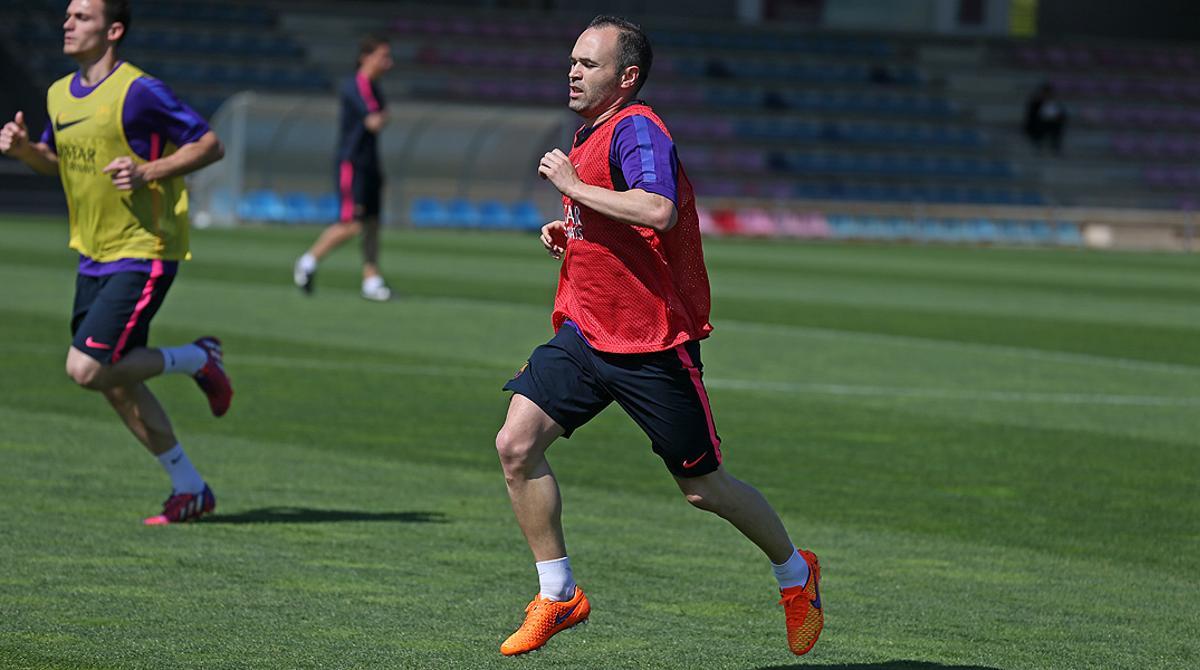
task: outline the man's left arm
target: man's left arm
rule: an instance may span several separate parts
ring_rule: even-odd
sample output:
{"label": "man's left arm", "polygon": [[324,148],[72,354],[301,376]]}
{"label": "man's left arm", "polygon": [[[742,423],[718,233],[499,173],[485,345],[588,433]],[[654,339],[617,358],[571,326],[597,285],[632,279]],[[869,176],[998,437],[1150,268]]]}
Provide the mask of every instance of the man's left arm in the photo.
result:
{"label": "man's left arm", "polygon": [[648,227],[660,232],[665,232],[673,228],[677,220],[676,206],[671,200],[661,195],[636,188],[621,192],[583,183],[569,159],[560,149],[555,149],[543,156],[539,168],[539,174],[553,184],[563,195],[609,218],[629,225]]}
{"label": "man's left arm", "polygon": [[196,140],[181,147],[169,156],[144,163],[135,163],[131,157],[125,156],[116,158],[104,168],[103,172],[109,174],[115,187],[119,190],[134,190],[154,181],[189,174],[221,159],[224,155],[224,148],[214,132],[210,130]]}
{"label": "man's left arm", "polygon": [[132,190],[143,187],[148,182],[189,174],[221,159],[224,155],[223,145],[204,119],[177,98],[166,85],[155,79],[143,78],[134,83],[139,88],[135,96],[132,87],[126,103],[128,113],[145,122],[162,141],[170,141],[178,147],[171,155],[160,158],[152,155],[147,162],[138,162],[129,156],[117,157],[102,170],[110,176],[115,187],[120,190]]}
{"label": "man's left arm", "polygon": [[648,227],[659,232],[670,230],[677,221],[676,204],[679,168],[673,140],[658,126],[643,115],[632,115],[621,120],[614,129],[609,158],[614,186],[612,190],[582,183],[568,157],[558,150],[548,153],[543,159],[539,172],[570,198],[610,218],[630,225]]}

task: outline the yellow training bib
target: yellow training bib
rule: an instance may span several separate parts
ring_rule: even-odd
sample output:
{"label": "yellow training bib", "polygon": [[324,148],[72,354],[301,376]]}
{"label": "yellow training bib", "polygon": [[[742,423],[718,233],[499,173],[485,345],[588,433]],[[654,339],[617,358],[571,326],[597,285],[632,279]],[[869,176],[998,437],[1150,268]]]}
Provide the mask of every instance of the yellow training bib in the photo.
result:
{"label": "yellow training bib", "polygon": [[[188,199],[183,177],[176,177],[155,181],[133,191],[118,191],[103,170],[116,157],[127,156],[140,164],[146,162],[133,151],[126,138],[122,117],[126,97],[132,83],[146,74],[128,63],[120,63],[112,73],[85,97],[75,97],[70,90],[71,74],[57,81],[47,91],[47,108],[51,119],[61,178],[69,210],[70,230],[70,247],[92,259],[105,262],[126,258],[180,260],[189,258],[188,229]],[[153,159],[172,154],[177,147],[168,144],[165,137],[159,136],[151,147],[162,152]]]}

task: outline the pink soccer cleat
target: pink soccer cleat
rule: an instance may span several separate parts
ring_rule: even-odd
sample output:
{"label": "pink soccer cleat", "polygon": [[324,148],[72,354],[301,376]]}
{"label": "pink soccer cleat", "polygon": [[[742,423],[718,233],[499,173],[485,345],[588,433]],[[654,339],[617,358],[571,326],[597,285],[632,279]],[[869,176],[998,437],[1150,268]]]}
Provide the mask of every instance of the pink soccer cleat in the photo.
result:
{"label": "pink soccer cleat", "polygon": [[233,390],[228,376],[223,366],[223,355],[220,340],[212,336],[206,336],[195,340],[194,344],[205,350],[207,354],[207,361],[193,376],[196,382],[208,399],[212,414],[216,417],[221,417],[227,412],[230,406],[233,394]]}
{"label": "pink soccer cleat", "polygon": [[187,522],[198,518],[214,510],[216,505],[215,496],[207,484],[200,493],[179,493],[173,492],[164,503],[162,514],[144,519],[144,525],[163,525]]}

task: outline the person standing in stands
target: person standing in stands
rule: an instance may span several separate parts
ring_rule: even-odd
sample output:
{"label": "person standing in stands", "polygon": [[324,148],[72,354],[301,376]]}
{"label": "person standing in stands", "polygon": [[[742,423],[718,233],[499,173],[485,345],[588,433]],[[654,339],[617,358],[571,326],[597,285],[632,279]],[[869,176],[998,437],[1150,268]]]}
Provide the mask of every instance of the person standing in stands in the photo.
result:
{"label": "person standing in stands", "polygon": [[306,294],[313,293],[316,272],[321,259],[348,240],[361,234],[363,259],[361,293],[365,299],[382,302],[390,299],[392,294],[379,271],[380,221],[383,179],[378,150],[378,136],[389,120],[378,79],[393,67],[392,47],[384,37],[369,35],[360,42],[357,71],[339,85],[340,117],[338,148],[335,167],[335,179],[339,205],[339,219],[323,231],[315,242],[294,264],[294,283]]}
{"label": "person standing in stands", "polygon": [[1027,102],[1024,126],[1025,133],[1035,148],[1039,150],[1048,149],[1058,155],[1062,155],[1062,143],[1068,118],[1067,109],[1057,97],[1054,86],[1047,82],[1042,84],[1036,89]]}
{"label": "person standing in stands", "polygon": [[[778,582],[789,649],[800,656],[815,645],[824,623],[817,555],[795,547],[778,515],[757,489],[735,478],[724,468],[721,444],[702,377],[700,341],[709,336],[710,293],[693,191],[665,123],[637,95],[649,75],[653,57],[649,41],[639,26],[618,17],[597,16],[579,37],[570,55],[568,107],[583,119],[568,155],[557,148],[542,157],[537,172],[561,193],[565,216],[542,227],[541,243],[562,264],[552,318],[554,338],[537,348],[505,389],[513,392],[496,445],[514,513],[535,561],[540,591],[526,607],[523,624],[499,646],[505,656],[537,650],[554,635],[589,618],[591,603],[575,582],[564,539],[560,490],[545,453],[558,438],[566,438],[615,401],[643,430],[689,504],[726,519],[767,556]],[[689,572],[683,556],[676,567],[680,576]]]}
{"label": "person standing in stands", "polygon": [[21,111],[0,130],[0,153],[17,158],[40,174],[60,176],[69,211],[69,246],[80,253],[71,326],[74,341],[66,356],[66,372],[80,387],[101,392],[132,433],[161,462],[173,486],[160,514],[144,519],[148,526],[190,521],[214,510],[216,498],[180,446],[166,412],[144,382],[158,375],[176,373],[190,375],[206,395],[213,415],[219,417],[228,411],[233,391],[224,369],[221,342],[211,335],[174,348],[148,349],[149,326],[173,282],[181,260],[189,259],[188,202],[183,176],[223,158],[223,146],[202,117],[180,101],[166,85],[119,58],[116,50],[131,26],[129,0],[72,0],[65,11],[63,53],[77,62],[78,70],[52,84],[47,93],[48,122],[38,142],[31,142]]}

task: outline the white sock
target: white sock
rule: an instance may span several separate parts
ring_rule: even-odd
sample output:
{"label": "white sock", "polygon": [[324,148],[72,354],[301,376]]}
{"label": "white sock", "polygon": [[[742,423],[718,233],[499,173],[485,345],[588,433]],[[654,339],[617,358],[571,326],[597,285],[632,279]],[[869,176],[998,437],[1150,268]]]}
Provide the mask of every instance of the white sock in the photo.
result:
{"label": "white sock", "polygon": [[362,284],[362,291],[373,291],[384,285],[384,279],[380,275],[376,275],[363,279]]}
{"label": "white sock", "polygon": [[164,364],[163,374],[178,373],[193,375],[207,362],[208,354],[204,349],[194,343],[171,348],[162,348],[158,350],[163,354]]}
{"label": "white sock", "polygon": [[173,490],[177,493],[200,493],[204,488],[204,481],[192,464],[183,450],[181,445],[176,444],[173,448],[157,456],[159,461],[171,479]]}
{"label": "white sock", "polygon": [[794,547],[792,554],[784,564],[778,565],[772,563],[772,567],[781,589],[806,585],[809,577],[809,565]]}
{"label": "white sock", "polygon": [[552,601],[568,601],[574,596],[576,586],[568,556],[557,559],[535,563],[538,573],[540,588],[540,595]]}
{"label": "white sock", "polygon": [[303,272],[312,273],[317,269],[318,261],[311,253],[306,253],[299,258],[298,264]]}

